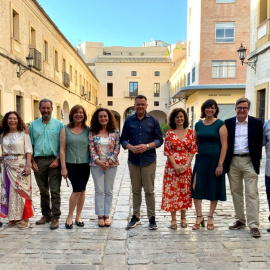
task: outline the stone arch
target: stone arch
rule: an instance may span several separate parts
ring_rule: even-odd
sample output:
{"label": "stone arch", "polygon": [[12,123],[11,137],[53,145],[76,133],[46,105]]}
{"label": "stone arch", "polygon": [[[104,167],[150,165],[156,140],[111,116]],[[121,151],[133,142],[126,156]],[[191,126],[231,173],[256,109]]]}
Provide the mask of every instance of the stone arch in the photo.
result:
{"label": "stone arch", "polygon": [[132,107],[128,107],[124,112],[124,118],[123,116],[124,120],[124,122],[126,118],[135,113],[135,111],[134,106],[130,106]]}
{"label": "stone arch", "polygon": [[120,130],[121,124],[121,118],[119,113],[113,110],[111,110],[111,111],[115,118],[116,122],[116,126],[118,130]]}
{"label": "stone arch", "polygon": [[67,101],[64,101],[62,111],[63,124],[65,125],[68,124],[69,120],[69,111],[70,113],[69,105]]}
{"label": "stone arch", "polygon": [[159,123],[162,124],[167,123],[167,117],[166,113],[160,110],[151,110],[153,111],[149,111],[149,115],[150,114],[158,119]]}

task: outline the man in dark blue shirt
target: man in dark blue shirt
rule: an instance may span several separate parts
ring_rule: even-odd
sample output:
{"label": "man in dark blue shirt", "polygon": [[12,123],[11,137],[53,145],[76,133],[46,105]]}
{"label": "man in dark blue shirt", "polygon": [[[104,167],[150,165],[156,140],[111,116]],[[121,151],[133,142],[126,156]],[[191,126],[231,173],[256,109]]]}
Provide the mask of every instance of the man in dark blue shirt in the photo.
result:
{"label": "man in dark blue shirt", "polygon": [[141,195],[142,187],[144,188],[148,219],[149,219],[149,230],[156,230],[157,226],[155,220],[155,207],[154,184],[156,165],[156,153],[155,148],[160,147],[163,143],[163,138],[159,123],[157,119],[146,112],[147,106],[147,97],[140,95],[135,98],[135,102],[134,106],[136,113],[127,118],[124,124],[120,141],[123,148],[129,150],[128,162],[132,187],[133,199],[133,216],[127,226],[128,229],[134,227],[138,224],[140,224],[140,210],[142,198]]}

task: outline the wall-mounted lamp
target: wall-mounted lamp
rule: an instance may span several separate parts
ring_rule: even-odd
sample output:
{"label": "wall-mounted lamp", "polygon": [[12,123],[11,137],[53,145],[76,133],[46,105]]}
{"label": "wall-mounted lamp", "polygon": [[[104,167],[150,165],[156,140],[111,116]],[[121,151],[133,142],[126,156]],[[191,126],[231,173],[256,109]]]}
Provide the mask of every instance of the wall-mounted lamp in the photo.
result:
{"label": "wall-mounted lamp", "polygon": [[242,66],[245,63],[246,64],[255,70],[255,74],[256,72],[256,68],[257,56],[254,57],[254,61],[248,61],[246,62],[244,61],[246,57],[246,50],[248,50],[244,47],[243,46],[241,42],[241,45],[237,51],[238,53],[239,58],[242,62]]}
{"label": "wall-mounted lamp", "polygon": [[100,102],[99,104],[99,108],[101,108],[102,104]]}
{"label": "wall-mounted lamp", "polygon": [[165,108],[167,109],[168,108],[168,104],[166,102],[165,104]]}
{"label": "wall-mounted lamp", "polygon": [[30,68],[32,68],[34,64],[34,60],[33,56],[29,53],[30,54],[26,57],[27,63],[28,68],[22,67],[20,63],[17,63],[17,77],[20,77],[25,71],[30,70],[32,69]]}

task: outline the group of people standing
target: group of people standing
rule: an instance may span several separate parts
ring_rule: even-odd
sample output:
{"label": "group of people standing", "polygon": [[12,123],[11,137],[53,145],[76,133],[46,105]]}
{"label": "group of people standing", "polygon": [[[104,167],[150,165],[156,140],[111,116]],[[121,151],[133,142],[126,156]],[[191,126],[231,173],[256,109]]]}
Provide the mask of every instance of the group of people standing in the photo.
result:
{"label": "group of people standing", "polygon": [[[2,166],[1,203],[1,216],[9,219],[8,227],[19,224],[19,228],[24,229],[29,227],[29,220],[33,215],[33,208],[31,196],[31,166],[39,188],[42,217],[35,223],[38,225],[50,222],[50,229],[58,229],[61,202],[60,189],[62,177],[70,180],[73,190],[69,200],[69,210],[65,225],[65,229],[72,229],[74,212],[76,207],[75,224],[80,227],[85,226],[81,216],[85,198],[85,190],[91,171],[95,188],[95,213],[98,218],[98,227],[111,226],[110,213],[113,195],[113,187],[117,169],[120,145],[129,152],[128,161],[133,197],[133,213],[127,229],[135,227],[140,221],[140,211],[142,199],[142,187],[144,191],[150,230],[156,230],[154,184],[156,168],[156,149],[163,144],[163,137],[158,120],[147,112],[147,97],[140,95],[135,98],[135,113],[126,119],[121,136],[117,129],[114,117],[107,108],[97,108],[92,117],[88,128],[87,123],[87,115],[82,105],[75,105],[70,111],[68,124],[64,127],[61,122],[51,117],[53,106],[52,101],[48,99],[41,100],[39,106],[41,117],[32,122],[28,131],[20,116],[15,112],[10,112],[5,115],[1,123]],[[228,228],[233,230],[242,228],[247,224],[253,237],[260,237],[259,224],[259,209],[258,178],[263,142],[266,147],[267,158],[266,171],[266,189],[270,206],[270,121],[266,122],[263,137],[263,125],[259,119],[249,116],[250,100],[241,97],[235,104],[236,117],[223,121],[218,118],[219,109],[215,100],[209,99],[202,104],[200,121],[196,123],[194,131],[189,128],[188,114],[181,108],[174,109],[169,116],[169,124],[170,128],[165,137],[164,154],[167,158],[164,174],[161,209],[171,212],[171,229],[177,229],[176,213],[180,210],[181,216],[180,227],[187,228],[186,212],[192,205],[193,197],[197,217],[192,229],[197,230],[206,225],[202,212],[202,199],[210,200],[210,205],[207,221],[207,230],[213,230],[215,226],[213,217],[218,201],[226,201],[225,172],[228,175],[235,212],[236,222]],[[246,216],[244,212],[244,185],[245,187]],[[195,164],[192,172],[191,163],[195,154]]]}
{"label": "group of people standing", "polygon": [[[263,126],[261,120],[248,115],[250,107],[250,101],[246,98],[241,98],[236,101],[235,110],[237,116],[223,121],[218,118],[219,109],[215,100],[211,99],[204,102],[201,107],[201,120],[196,123],[194,131],[190,130],[187,114],[183,109],[174,109],[169,118],[169,124],[171,128],[166,134],[164,152],[167,157],[163,183],[162,209],[171,212],[171,229],[177,229],[176,211],[181,210],[181,227],[187,227],[185,213],[191,206],[191,198],[193,198],[197,216],[192,229],[197,230],[206,225],[202,212],[202,199],[210,200],[210,207],[207,220],[207,230],[214,230],[213,214],[219,201],[226,201],[225,172],[228,176],[235,212],[236,222],[228,227],[232,230],[237,230],[248,224],[252,237],[260,237],[259,224],[259,208],[258,177],[260,166],[260,160],[262,156],[263,134]],[[269,176],[266,176],[266,183],[268,198],[268,203],[270,197]],[[195,153],[197,153],[192,174],[190,165]],[[270,131],[264,137],[266,145],[270,139]],[[269,163],[266,167],[269,172],[270,150],[267,150]],[[244,212],[244,194],[246,205],[246,216]],[[270,122],[265,124],[269,129]]]}
{"label": "group of people standing", "polygon": [[9,112],[3,118],[1,124],[2,165],[1,169],[1,217],[9,219],[8,226],[12,227],[18,224],[20,229],[25,229],[29,227],[29,219],[34,215],[31,192],[32,191],[31,172],[32,167],[40,193],[40,201],[42,216],[40,220],[36,221],[36,225],[50,223],[50,229],[57,229],[59,225],[59,220],[61,213],[61,201],[60,190],[62,177],[70,180],[73,190],[69,200],[69,210],[65,225],[65,229],[72,229],[74,212],[76,207],[75,224],[80,227],[85,226],[81,216],[85,198],[85,192],[91,169],[95,185],[95,207],[98,218],[98,225],[102,227],[112,225],[109,216],[112,200],[113,188],[120,145],[119,132],[116,128],[115,120],[111,112],[107,109],[100,108],[95,111],[91,120],[90,129],[87,125],[87,115],[85,109],[80,105],[75,105],[71,110],[69,116],[69,123],[64,127],[60,121],[52,117],[53,105],[52,101],[48,99],[43,99],[38,103],[41,117],[31,123],[29,130],[25,125],[17,112]]}

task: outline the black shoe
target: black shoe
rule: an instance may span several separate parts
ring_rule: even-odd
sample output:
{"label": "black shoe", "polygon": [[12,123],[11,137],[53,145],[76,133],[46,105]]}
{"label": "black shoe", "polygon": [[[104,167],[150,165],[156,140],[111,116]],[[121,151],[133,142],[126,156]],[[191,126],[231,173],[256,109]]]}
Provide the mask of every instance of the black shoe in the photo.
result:
{"label": "black shoe", "polygon": [[65,223],[65,228],[68,229],[72,229],[73,228],[73,224],[74,223],[70,224]]}
{"label": "black shoe", "polygon": [[1,221],[0,223],[0,227],[2,227],[3,223]]}
{"label": "black shoe", "polygon": [[270,234],[270,225],[267,229],[267,233],[268,231]]}
{"label": "black shoe", "polygon": [[158,228],[155,221],[155,217],[154,216],[150,216],[152,217],[149,219],[149,228],[148,226],[149,230],[157,230]]}
{"label": "black shoe", "polygon": [[269,214],[268,220],[270,221],[270,216]]}
{"label": "black shoe", "polygon": [[133,228],[137,225],[141,224],[140,219],[138,218],[134,215],[133,215],[129,223],[128,223],[126,228],[129,229],[129,228]]}
{"label": "black shoe", "polygon": [[84,227],[84,222],[83,221],[79,222],[75,220],[76,225],[80,227]]}

